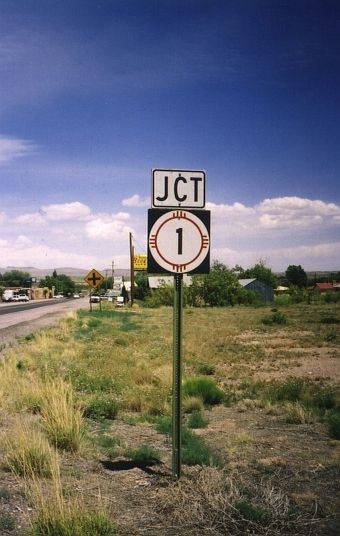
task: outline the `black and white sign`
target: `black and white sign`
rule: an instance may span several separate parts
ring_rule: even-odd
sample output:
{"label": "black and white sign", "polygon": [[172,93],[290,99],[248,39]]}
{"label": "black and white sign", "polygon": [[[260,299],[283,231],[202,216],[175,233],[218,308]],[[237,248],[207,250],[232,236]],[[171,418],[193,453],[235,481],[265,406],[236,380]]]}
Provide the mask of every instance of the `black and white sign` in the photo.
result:
{"label": "black and white sign", "polygon": [[177,274],[190,272],[191,273],[208,273],[210,260],[210,211],[200,210],[194,210],[190,211],[181,209],[169,210],[150,209],[148,212],[148,273],[161,273],[165,272]]}
{"label": "black and white sign", "polygon": [[205,204],[205,172],[200,170],[199,171],[189,170],[174,170],[152,169],[152,207],[157,208],[191,208],[195,209],[204,208]]}

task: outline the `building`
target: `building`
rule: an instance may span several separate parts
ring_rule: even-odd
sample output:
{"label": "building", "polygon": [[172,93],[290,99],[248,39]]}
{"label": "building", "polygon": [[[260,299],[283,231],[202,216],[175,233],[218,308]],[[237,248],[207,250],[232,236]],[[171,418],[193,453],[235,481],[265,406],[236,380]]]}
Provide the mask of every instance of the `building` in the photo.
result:
{"label": "building", "polygon": [[239,279],[240,285],[246,290],[257,292],[265,303],[272,302],[274,299],[274,291],[272,287],[266,283],[260,281],[255,278],[249,279]]}

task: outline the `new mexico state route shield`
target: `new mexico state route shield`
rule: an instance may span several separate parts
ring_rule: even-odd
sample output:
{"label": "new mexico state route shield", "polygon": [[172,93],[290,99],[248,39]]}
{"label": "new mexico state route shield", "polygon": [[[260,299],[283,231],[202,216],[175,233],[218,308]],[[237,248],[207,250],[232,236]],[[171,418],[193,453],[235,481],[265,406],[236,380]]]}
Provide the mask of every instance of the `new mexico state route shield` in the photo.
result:
{"label": "new mexico state route shield", "polygon": [[208,273],[210,261],[210,211],[202,210],[187,210],[177,209],[171,210],[149,209],[148,214],[148,273],[171,273],[175,274],[186,273]]}

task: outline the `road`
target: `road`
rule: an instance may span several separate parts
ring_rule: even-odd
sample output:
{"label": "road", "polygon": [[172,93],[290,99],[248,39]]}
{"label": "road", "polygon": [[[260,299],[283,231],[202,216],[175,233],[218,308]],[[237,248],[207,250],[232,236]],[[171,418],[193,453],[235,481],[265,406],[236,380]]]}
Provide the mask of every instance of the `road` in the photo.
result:
{"label": "road", "polygon": [[47,327],[69,312],[81,308],[88,308],[88,298],[82,298],[78,299],[52,300],[42,300],[34,302],[24,303],[0,303],[0,349],[8,343],[15,341],[16,338],[24,336],[34,331]]}

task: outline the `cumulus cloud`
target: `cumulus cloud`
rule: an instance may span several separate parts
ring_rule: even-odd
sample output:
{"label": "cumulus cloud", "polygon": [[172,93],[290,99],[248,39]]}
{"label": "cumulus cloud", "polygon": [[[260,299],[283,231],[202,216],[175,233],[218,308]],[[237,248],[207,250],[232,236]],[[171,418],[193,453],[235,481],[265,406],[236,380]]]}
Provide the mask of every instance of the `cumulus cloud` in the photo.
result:
{"label": "cumulus cloud", "polygon": [[29,213],[20,215],[14,219],[14,223],[25,225],[40,225],[46,222],[45,221],[45,220],[41,214],[41,213],[37,212],[35,213]]}
{"label": "cumulus cloud", "polygon": [[288,229],[301,229],[320,226],[335,225],[340,223],[340,206],[333,203],[326,203],[320,200],[313,200],[295,197],[283,197],[279,198],[266,199],[253,207],[248,207],[239,203],[235,203],[231,205],[208,203],[207,206],[212,212],[217,225],[222,222],[231,224],[239,229],[260,230],[276,230],[280,231]]}
{"label": "cumulus cloud", "polygon": [[28,140],[21,139],[17,138],[0,135],[0,165],[7,163],[18,158],[26,156],[30,154],[34,151],[35,147],[33,143]]}
{"label": "cumulus cloud", "polygon": [[82,220],[87,220],[91,213],[91,209],[86,205],[77,201],[72,203],[56,204],[46,205],[42,207],[42,212],[46,219],[50,221]]}
{"label": "cumulus cloud", "polygon": [[123,213],[119,213],[116,215],[99,215],[95,217],[90,221],[86,225],[86,233],[89,238],[96,239],[100,239],[100,238],[105,240],[112,239],[122,240],[126,241],[128,233],[133,230],[124,223],[127,218],[124,216],[128,216]]}
{"label": "cumulus cloud", "polygon": [[123,206],[134,207],[150,207],[150,198],[146,197],[142,198],[144,197],[139,196],[139,194],[134,194],[134,195],[128,198],[122,200],[122,204]]}

